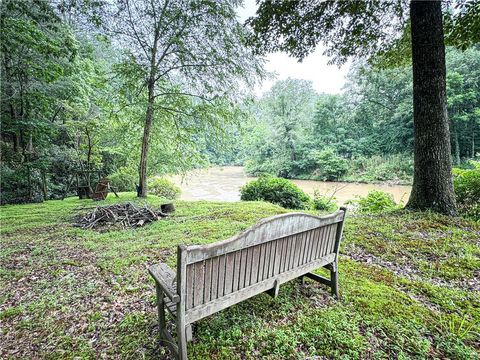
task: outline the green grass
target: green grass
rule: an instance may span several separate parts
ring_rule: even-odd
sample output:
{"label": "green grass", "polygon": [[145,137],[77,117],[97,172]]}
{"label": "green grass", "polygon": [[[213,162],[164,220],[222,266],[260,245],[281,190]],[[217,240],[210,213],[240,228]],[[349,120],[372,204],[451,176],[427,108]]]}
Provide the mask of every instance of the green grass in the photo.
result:
{"label": "green grass", "polygon": [[[428,358],[479,359],[480,339],[480,224],[427,213],[394,212],[386,215],[361,215],[348,217],[340,261],[340,286],[342,299],[338,301],[332,298],[324,286],[310,281],[303,287],[297,280],[283,285],[277,300],[262,294],[198,322],[194,329],[194,342],[189,344],[189,359],[304,359],[308,357],[331,359],[420,359]],[[223,203],[219,202],[176,202],[177,210],[174,215],[139,229],[98,232],[76,228],[71,225],[73,216],[97,204],[89,200],[70,198],[63,201],[51,201],[40,204],[4,206],[0,208],[0,358],[117,358],[128,359],[168,357],[166,349],[158,346],[153,284],[145,268],[161,260],[174,267],[176,246],[185,243],[207,243],[226,238],[246,228],[262,218],[288,211],[277,206],[260,202]],[[133,199],[133,194],[124,193],[119,200],[109,196],[108,203]],[[157,197],[149,197],[148,202],[156,206],[161,202]]]}

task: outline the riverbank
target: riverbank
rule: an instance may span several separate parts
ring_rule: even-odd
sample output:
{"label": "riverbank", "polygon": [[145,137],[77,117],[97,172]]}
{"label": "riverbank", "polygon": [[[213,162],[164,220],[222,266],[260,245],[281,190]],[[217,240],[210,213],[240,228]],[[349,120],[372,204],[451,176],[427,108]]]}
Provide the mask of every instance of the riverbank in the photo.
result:
{"label": "riverbank", "polygon": [[[188,200],[238,201],[240,198],[240,187],[252,180],[257,179],[247,175],[243,167],[231,166],[215,167],[207,169],[200,169],[189,172],[185,177],[179,176],[170,177],[182,190],[181,200]],[[315,190],[327,196],[334,196],[338,204],[342,205],[349,200],[353,199],[358,196],[366,196],[370,190],[380,190],[391,194],[397,203],[407,202],[412,186],[394,185],[388,183],[378,184],[372,184],[349,182],[329,182],[310,180],[290,180],[311,196],[313,196]]]}
{"label": "riverbank", "polygon": [[[316,356],[327,358],[373,358],[377,359],[408,358],[431,359],[438,358],[473,359],[479,357],[480,305],[479,271],[480,265],[480,224],[426,213],[401,212],[389,214],[348,216],[339,264],[341,300],[334,300],[323,285],[308,281],[305,287],[295,280],[281,287],[279,297],[274,300],[263,294],[200,321],[194,329],[194,342],[189,344],[189,359],[303,359]],[[241,202],[177,201],[177,212],[168,218],[135,230],[118,230],[101,233],[71,227],[72,217],[84,208],[100,204],[69,197],[63,201],[49,201],[39,204],[3,206],[0,210],[1,229],[0,234],[0,358],[85,358],[154,359],[165,355],[165,348],[157,346],[157,325],[153,284],[146,270],[147,266],[160,261],[175,265],[176,246],[185,243],[209,243],[232,236],[263,218],[288,211],[275,205],[259,202]],[[119,200],[110,195],[106,202],[136,201],[133,193],[121,193]],[[159,198],[148,197],[148,203],[159,205]]]}

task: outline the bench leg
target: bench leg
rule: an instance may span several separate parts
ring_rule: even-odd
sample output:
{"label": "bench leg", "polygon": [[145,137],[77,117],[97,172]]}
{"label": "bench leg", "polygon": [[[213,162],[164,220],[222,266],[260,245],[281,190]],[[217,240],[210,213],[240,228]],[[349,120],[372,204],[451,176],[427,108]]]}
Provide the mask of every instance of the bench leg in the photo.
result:
{"label": "bench leg", "polygon": [[177,332],[178,350],[178,359],[181,360],[187,360],[187,331],[188,325],[182,328],[177,328]]}
{"label": "bench leg", "polygon": [[185,324],[185,312],[183,306],[185,305],[181,302],[177,304],[177,315],[176,319],[177,341],[177,360],[187,360],[187,341],[189,334],[189,326],[191,332],[191,324]]}
{"label": "bench leg", "polygon": [[186,327],[186,341],[189,342],[193,340],[193,337],[192,324],[188,324]]}
{"label": "bench leg", "polygon": [[301,278],[303,285],[304,281],[304,278],[307,277],[326,285],[330,287],[332,295],[338,299],[340,298],[338,287],[338,267],[336,263],[332,263],[325,266],[330,272],[330,280],[322,276],[318,275],[314,273],[308,273],[304,274]]}
{"label": "bench leg", "polygon": [[157,283],[156,286],[157,308],[159,323],[160,341],[165,340],[164,331],[166,331],[165,307],[164,298],[164,294],[159,285]]}
{"label": "bench leg", "polygon": [[333,264],[333,265],[330,270],[331,278],[331,283],[332,295],[336,297],[336,299],[340,299],[340,297],[338,287],[338,271],[337,264]]}
{"label": "bench leg", "polygon": [[279,297],[278,296],[279,292],[279,288],[280,284],[277,279],[276,281],[275,279],[274,287],[271,289],[264,291],[273,298]]}

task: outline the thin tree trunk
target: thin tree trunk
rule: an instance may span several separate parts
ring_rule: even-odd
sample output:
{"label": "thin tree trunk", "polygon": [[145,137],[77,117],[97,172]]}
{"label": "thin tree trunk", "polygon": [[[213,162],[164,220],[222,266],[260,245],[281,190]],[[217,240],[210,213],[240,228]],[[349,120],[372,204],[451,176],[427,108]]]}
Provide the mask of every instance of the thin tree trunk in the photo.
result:
{"label": "thin tree trunk", "polygon": [[47,201],[48,199],[48,192],[47,181],[46,172],[42,170],[41,173],[42,185],[42,189],[44,201]]}
{"label": "thin tree trunk", "polygon": [[153,78],[150,78],[148,86],[148,102],[145,120],[143,137],[142,142],[141,154],[139,170],[139,184],[137,190],[137,197],[147,197],[147,161],[149,145],[149,140],[152,122],[153,122],[154,110],[154,82]]}
{"label": "thin tree trunk", "polygon": [[472,149],[472,159],[476,158],[475,157],[475,121],[476,120],[472,119],[471,136],[472,146],[471,151]]}
{"label": "thin tree trunk", "polygon": [[414,134],[414,177],[411,195],[406,208],[417,210],[431,210],[453,216],[457,215],[451,172],[451,153],[450,138],[446,105],[446,83],[445,52],[441,5],[441,1],[410,1],[412,49],[413,82]]}
{"label": "thin tree trunk", "polygon": [[460,150],[458,132],[457,127],[454,120],[452,120],[451,123],[452,138],[454,147],[454,163],[458,165],[461,161],[460,158]]}
{"label": "thin tree trunk", "polygon": [[151,52],[150,65],[150,71],[148,81],[148,101],[143,134],[141,154],[139,170],[139,184],[137,190],[137,197],[147,197],[147,166],[149,142],[151,127],[153,122],[154,114],[155,90],[155,85],[157,73],[157,61],[156,59],[158,47],[159,31],[160,22],[157,21],[154,32],[154,41]]}

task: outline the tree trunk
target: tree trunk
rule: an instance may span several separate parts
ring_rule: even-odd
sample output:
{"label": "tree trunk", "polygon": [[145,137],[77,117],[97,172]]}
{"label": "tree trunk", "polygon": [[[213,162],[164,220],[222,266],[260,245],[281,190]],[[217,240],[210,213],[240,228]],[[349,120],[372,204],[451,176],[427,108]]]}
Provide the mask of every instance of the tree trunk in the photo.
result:
{"label": "tree trunk", "polygon": [[406,208],[417,210],[431,210],[453,216],[457,215],[451,172],[451,153],[450,138],[446,105],[446,81],[445,52],[441,6],[441,1],[410,1],[412,49],[414,130],[414,177],[411,195]]}
{"label": "tree trunk", "polygon": [[471,135],[472,149],[471,147],[472,153],[472,159],[475,159],[475,124],[475,119],[472,119],[471,124],[472,122],[471,129]]}
{"label": "tree trunk", "polygon": [[142,142],[141,156],[140,160],[139,173],[139,184],[137,190],[137,197],[147,197],[147,160],[149,144],[149,139],[151,127],[153,121],[154,111],[154,80],[150,78],[148,86],[148,102],[145,121],[144,128],[144,132]]}
{"label": "tree trunk", "polygon": [[42,170],[41,173],[42,186],[42,190],[44,201],[47,201],[48,199],[48,190],[47,181],[46,172]]}
{"label": "tree trunk", "polygon": [[452,137],[454,149],[454,163],[458,165],[461,161],[460,156],[460,147],[459,143],[458,130],[454,120],[452,120],[451,123]]}

